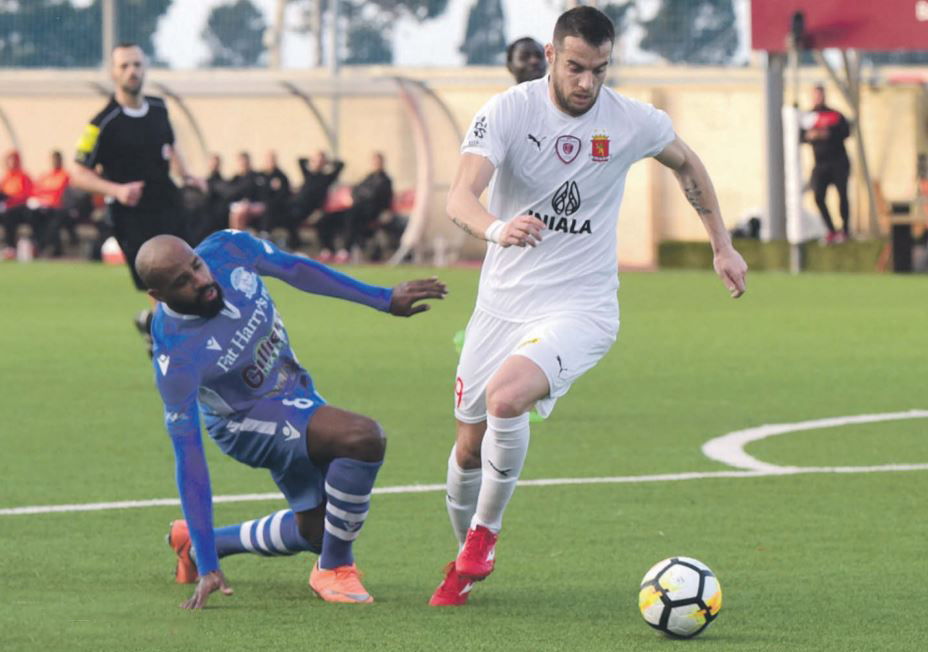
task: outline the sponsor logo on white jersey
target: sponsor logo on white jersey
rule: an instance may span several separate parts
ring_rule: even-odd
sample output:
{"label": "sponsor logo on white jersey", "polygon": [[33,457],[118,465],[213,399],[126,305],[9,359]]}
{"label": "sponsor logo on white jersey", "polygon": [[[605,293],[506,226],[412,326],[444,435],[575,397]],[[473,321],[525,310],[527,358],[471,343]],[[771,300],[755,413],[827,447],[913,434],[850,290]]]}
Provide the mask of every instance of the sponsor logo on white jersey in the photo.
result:
{"label": "sponsor logo on white jersey", "polygon": [[162,375],[166,375],[167,373],[170,362],[170,358],[167,354],[162,354],[157,358],[157,362],[161,371]]}
{"label": "sponsor logo on white jersey", "polygon": [[236,267],[231,274],[230,281],[233,288],[243,293],[248,299],[252,299],[258,288],[258,280],[256,274],[247,270],[243,267]]}
{"label": "sponsor logo on white jersey", "polygon": [[221,351],[222,349],[221,345],[218,342],[215,337],[210,337],[207,343],[206,348],[210,350],[214,350]]}

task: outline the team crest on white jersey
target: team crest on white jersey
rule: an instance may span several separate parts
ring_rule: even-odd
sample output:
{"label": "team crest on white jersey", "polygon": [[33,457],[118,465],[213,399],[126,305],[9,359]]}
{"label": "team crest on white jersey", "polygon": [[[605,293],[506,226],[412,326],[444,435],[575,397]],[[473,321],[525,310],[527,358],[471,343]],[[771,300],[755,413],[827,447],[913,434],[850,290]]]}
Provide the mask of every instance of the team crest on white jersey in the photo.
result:
{"label": "team crest on white jersey", "polygon": [[237,267],[232,271],[230,280],[233,288],[243,293],[250,300],[257,291],[258,286],[257,275],[253,272],[251,272],[242,267]]}
{"label": "team crest on white jersey", "polygon": [[594,162],[608,162],[610,159],[610,140],[607,134],[603,131],[597,131],[592,138],[592,144],[591,157]]}
{"label": "team crest on white jersey", "polygon": [[568,164],[574,161],[579,154],[581,149],[581,142],[579,138],[568,135],[562,135],[557,138],[555,145],[555,151],[557,156],[563,163]]}

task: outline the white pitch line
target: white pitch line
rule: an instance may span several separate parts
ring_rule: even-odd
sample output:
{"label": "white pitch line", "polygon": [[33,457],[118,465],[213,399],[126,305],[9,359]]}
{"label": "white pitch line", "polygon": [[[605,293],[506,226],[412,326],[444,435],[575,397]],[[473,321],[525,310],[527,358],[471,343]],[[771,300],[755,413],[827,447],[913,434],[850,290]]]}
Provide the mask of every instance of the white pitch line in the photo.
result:
{"label": "white pitch line", "polygon": [[[551,478],[519,481],[517,485],[535,487],[574,485],[616,484],[631,484],[708,479],[730,479],[805,474],[897,472],[904,471],[928,471],[928,464],[891,464],[878,466],[858,467],[811,467],[773,471],[732,470],[627,476],[574,478]],[[0,516],[6,516],[144,508],[181,505],[178,499],[163,498],[159,499],[56,505],[31,506],[0,508]],[[418,484],[376,488],[372,492],[376,494],[400,494],[440,492],[445,490],[445,484]],[[283,500],[282,493],[257,493],[213,496],[214,503],[226,503]]]}
{"label": "white pitch line", "polygon": [[761,461],[745,452],[744,448],[747,444],[773,436],[802,431],[870,423],[911,419],[928,418],[928,410],[913,409],[909,411],[858,415],[828,418],[791,423],[769,424],[736,431],[711,439],[702,446],[703,454],[714,460],[736,468],[773,473],[779,473],[806,468],[794,466],[779,466]]}

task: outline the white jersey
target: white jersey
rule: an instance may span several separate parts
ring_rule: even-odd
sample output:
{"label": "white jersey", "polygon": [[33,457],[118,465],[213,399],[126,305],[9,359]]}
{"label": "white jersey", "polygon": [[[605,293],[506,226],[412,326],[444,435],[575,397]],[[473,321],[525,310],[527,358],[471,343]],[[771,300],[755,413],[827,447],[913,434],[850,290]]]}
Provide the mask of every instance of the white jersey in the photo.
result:
{"label": "white jersey", "polygon": [[516,86],[492,98],[475,116],[460,151],[486,157],[496,168],[490,187],[488,211],[504,222],[523,214],[533,214],[547,224],[538,247],[507,247],[489,243],[480,278],[477,307],[497,317],[516,321],[579,311],[618,320],[616,228],[627,172],[635,161],[656,155],[676,138],[669,117],[662,111],[603,87],[593,107],[582,116],[572,117],[559,110],[549,98],[547,77]]}

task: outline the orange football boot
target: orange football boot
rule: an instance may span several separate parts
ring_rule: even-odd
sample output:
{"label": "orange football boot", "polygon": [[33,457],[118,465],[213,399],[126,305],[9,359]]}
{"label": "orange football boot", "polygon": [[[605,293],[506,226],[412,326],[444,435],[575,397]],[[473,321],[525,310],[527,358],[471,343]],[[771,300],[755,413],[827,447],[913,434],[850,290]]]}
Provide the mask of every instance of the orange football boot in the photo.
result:
{"label": "orange football boot", "polygon": [[341,566],[331,570],[320,569],[317,561],[313,567],[309,580],[309,585],[315,594],[325,601],[330,602],[359,604],[364,603],[372,603],[374,600],[361,583],[359,572],[355,564]]}
{"label": "orange football boot", "polygon": [[169,532],[166,538],[167,543],[175,552],[178,559],[176,568],[175,581],[182,584],[192,584],[198,581],[197,567],[191,554],[192,548],[188,528],[185,520],[176,520],[171,522]]}

